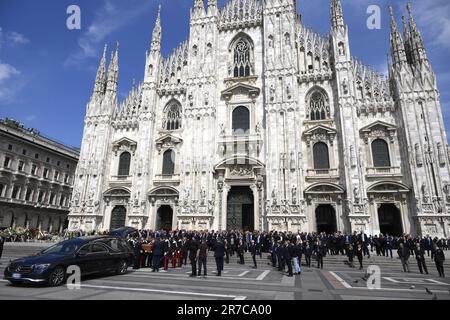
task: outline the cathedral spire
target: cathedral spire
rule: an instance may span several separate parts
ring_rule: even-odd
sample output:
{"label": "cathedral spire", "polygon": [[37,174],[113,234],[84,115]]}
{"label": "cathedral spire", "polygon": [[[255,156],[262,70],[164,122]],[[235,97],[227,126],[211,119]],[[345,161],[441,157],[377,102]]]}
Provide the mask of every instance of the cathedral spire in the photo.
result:
{"label": "cathedral spire", "polygon": [[192,16],[197,18],[200,17],[204,16],[206,12],[205,13],[204,0],[194,0],[194,7],[192,12]]}
{"label": "cathedral spire", "polygon": [[415,20],[412,13],[412,7],[411,3],[407,3],[407,8],[409,16],[410,39],[410,44],[412,53],[413,63],[421,63],[428,60],[427,57],[426,52],[421,34],[417,27]]}
{"label": "cathedral spire", "polygon": [[157,17],[153,31],[152,35],[151,50],[152,51],[160,51],[161,49],[161,35],[162,31],[161,24],[161,5],[159,5]]}
{"label": "cathedral spire", "polygon": [[99,95],[103,95],[105,93],[106,85],[106,55],[107,45],[105,44],[102,57],[100,61],[99,67],[97,73],[94,88],[94,95],[99,96]]}
{"label": "cathedral spire", "polygon": [[340,0],[331,0],[331,21],[332,27],[334,30],[342,28],[344,28],[344,23],[343,12],[341,2]]}
{"label": "cathedral spire", "polygon": [[111,58],[108,70],[107,91],[112,93],[115,94],[117,93],[118,75],[119,69],[118,62],[119,46],[119,42],[117,42],[116,50],[115,53],[111,53]]}
{"label": "cathedral spire", "polygon": [[405,16],[402,16],[403,34],[404,43],[405,51],[407,58],[408,63],[411,64],[412,64],[412,58],[413,60],[411,49],[410,32],[406,22]]}
{"label": "cathedral spire", "polygon": [[398,28],[397,24],[395,20],[392,6],[389,6],[389,11],[391,19],[391,31],[390,36],[391,48],[391,52],[393,61],[393,65],[396,66],[400,64],[406,63],[407,61],[404,44]]}
{"label": "cathedral spire", "polygon": [[208,0],[208,4],[207,2],[208,7],[207,12],[208,10],[208,14],[213,15],[217,12],[217,0]]}

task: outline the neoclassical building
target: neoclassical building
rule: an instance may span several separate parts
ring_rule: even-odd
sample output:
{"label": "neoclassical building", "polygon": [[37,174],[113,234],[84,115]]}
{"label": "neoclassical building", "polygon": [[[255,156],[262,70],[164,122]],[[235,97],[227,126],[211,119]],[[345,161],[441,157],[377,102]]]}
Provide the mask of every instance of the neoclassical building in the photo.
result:
{"label": "neoclassical building", "polygon": [[106,48],[100,63],[92,96],[87,106],[80,160],[77,169],[70,215],[70,229],[107,230],[126,225],[152,229],[225,229],[347,232],[363,230],[369,233],[449,235],[450,217],[450,174],[448,149],[435,75],[427,58],[423,40],[408,5],[409,16],[401,33],[391,10],[391,53],[388,77],[381,75],[351,56],[351,48],[340,0],[331,0],[331,33],[325,38],[303,25],[297,12],[295,0],[231,0],[221,9],[214,0],[193,0],[189,37],[166,58],[161,55],[162,28],[159,13],[146,59],[143,82],[133,86],[125,101],[117,100],[118,50],[112,53],[110,64],[106,69]]}
{"label": "neoclassical building", "polygon": [[41,134],[34,129],[27,129],[18,122],[10,119],[0,119],[0,229],[11,227],[16,228],[37,229],[41,231],[56,232],[62,232],[68,225],[67,217],[69,210],[73,182],[79,154],[79,150],[59,143]]}

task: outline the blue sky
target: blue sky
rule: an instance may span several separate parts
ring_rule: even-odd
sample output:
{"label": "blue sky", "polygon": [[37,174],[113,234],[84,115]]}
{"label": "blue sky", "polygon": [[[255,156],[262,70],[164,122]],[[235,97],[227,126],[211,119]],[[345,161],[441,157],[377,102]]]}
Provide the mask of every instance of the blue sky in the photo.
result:
{"label": "blue sky", "polygon": [[[16,118],[28,127],[33,127],[45,134],[69,145],[79,147],[81,140],[85,108],[91,94],[100,56],[105,42],[113,49],[116,41],[120,41],[120,61],[119,100],[123,99],[131,87],[133,80],[141,81],[144,71],[144,54],[149,48],[158,4],[162,3],[163,55],[167,54],[188,36],[189,10],[194,0],[19,0],[0,0],[0,117]],[[345,19],[350,29],[350,42],[352,54],[381,72],[386,72],[386,54],[389,50],[389,16],[387,12],[388,3],[392,4],[399,23],[401,15],[406,13],[406,0],[342,0]],[[450,128],[450,63],[450,0],[417,0],[412,2],[418,25],[422,31],[430,60],[437,75],[444,117],[448,133]],[[322,34],[328,33],[330,28],[329,15],[329,0],[297,0],[297,6],[304,23]],[[379,5],[382,10],[382,30],[370,30],[366,28],[367,7],[372,4]],[[66,26],[67,6],[77,4],[81,9],[81,30],[68,30]],[[219,0],[221,8],[227,0]]]}

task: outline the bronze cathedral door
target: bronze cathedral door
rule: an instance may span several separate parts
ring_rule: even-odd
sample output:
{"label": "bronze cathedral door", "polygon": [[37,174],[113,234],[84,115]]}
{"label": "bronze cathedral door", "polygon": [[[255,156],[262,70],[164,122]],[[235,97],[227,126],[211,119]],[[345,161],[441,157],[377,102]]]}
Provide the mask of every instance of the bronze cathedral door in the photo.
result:
{"label": "bronze cathedral door", "polygon": [[227,230],[235,230],[242,229],[245,231],[254,231],[254,204],[253,193],[249,187],[232,187],[228,195],[227,208]]}

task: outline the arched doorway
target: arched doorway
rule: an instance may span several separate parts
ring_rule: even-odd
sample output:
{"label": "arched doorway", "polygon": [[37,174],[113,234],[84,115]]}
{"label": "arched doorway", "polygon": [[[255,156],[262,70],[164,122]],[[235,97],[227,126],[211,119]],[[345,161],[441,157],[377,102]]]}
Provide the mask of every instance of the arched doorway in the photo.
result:
{"label": "arched doorway", "polygon": [[321,233],[322,232],[326,232],[324,233],[331,234],[337,232],[337,228],[336,215],[334,208],[329,204],[323,205],[324,204],[320,205],[316,208],[316,216],[317,232]]}
{"label": "arched doorway", "polygon": [[126,218],[126,208],[123,206],[116,206],[112,211],[111,217],[110,230],[114,230],[125,226]]}
{"label": "arched doorway", "polygon": [[254,231],[254,200],[252,190],[248,187],[232,187],[228,195],[227,204],[227,230],[242,229],[245,231]]}
{"label": "arched doorway", "polygon": [[403,234],[402,221],[400,211],[394,204],[381,204],[378,210],[378,213],[380,232],[385,235],[388,234],[392,236],[400,236]]}
{"label": "arched doorway", "polygon": [[164,205],[159,208],[157,212],[156,225],[156,230],[165,230],[170,231],[172,230],[173,210],[171,206],[167,205]]}

